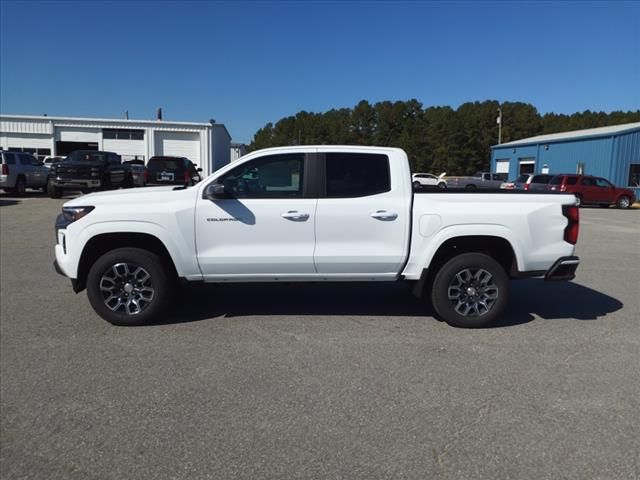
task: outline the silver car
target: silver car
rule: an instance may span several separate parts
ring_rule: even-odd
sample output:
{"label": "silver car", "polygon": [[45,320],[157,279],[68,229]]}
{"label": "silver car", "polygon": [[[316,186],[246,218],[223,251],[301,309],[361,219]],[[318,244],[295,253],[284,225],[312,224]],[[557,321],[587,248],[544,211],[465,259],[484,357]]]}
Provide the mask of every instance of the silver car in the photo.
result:
{"label": "silver car", "polygon": [[3,151],[0,154],[1,159],[0,172],[0,188],[7,192],[20,196],[24,195],[27,188],[38,188],[46,191],[49,170],[40,162],[38,162],[32,154],[19,152]]}

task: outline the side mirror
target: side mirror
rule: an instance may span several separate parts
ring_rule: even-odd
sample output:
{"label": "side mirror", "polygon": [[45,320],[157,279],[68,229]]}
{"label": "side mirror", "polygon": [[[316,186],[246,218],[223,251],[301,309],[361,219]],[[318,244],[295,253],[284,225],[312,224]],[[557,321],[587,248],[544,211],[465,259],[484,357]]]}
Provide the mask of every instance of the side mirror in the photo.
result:
{"label": "side mirror", "polygon": [[215,183],[215,182],[208,185],[205,189],[203,194],[203,198],[211,200],[219,199],[227,197],[225,190],[224,184]]}
{"label": "side mirror", "polygon": [[201,172],[204,170],[200,167],[199,167],[195,169],[197,170],[195,171]]}

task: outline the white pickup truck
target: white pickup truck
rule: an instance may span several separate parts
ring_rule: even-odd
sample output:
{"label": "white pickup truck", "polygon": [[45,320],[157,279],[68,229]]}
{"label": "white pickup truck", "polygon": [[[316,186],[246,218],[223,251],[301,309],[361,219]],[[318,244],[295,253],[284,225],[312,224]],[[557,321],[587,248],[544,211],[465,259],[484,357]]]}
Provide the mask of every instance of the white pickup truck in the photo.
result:
{"label": "white pickup truck", "polygon": [[65,203],[56,221],[55,269],[70,278],[75,292],[87,289],[90,303],[98,314],[115,325],[145,324],[165,317],[179,282],[381,282],[412,281],[415,295],[428,294],[437,316],[456,327],[484,327],[502,313],[507,303],[510,278],[543,276],[548,280],[571,280],[580,260],[573,255],[579,227],[575,196],[564,194],[475,193],[439,191],[414,193],[406,152],[393,148],[337,146],[306,146],[267,149],[251,153],[219,170],[194,187],[159,187],[88,194]]}

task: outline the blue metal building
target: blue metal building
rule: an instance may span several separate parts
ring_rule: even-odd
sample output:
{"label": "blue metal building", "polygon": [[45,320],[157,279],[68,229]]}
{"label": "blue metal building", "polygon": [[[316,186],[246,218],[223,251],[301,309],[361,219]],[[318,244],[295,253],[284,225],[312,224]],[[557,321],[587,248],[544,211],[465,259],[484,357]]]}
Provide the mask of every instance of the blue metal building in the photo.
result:
{"label": "blue metal building", "polygon": [[491,171],[497,173],[507,173],[509,179],[514,179],[524,173],[580,173],[603,177],[620,186],[629,187],[635,190],[636,198],[640,198],[640,122],[628,124],[538,136],[493,146],[491,157]]}

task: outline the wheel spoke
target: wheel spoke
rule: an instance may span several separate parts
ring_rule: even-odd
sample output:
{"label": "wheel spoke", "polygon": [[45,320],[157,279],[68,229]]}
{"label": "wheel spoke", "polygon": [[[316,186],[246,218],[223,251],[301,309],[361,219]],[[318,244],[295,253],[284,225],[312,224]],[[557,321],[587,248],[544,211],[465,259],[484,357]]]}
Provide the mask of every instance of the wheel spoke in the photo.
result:
{"label": "wheel spoke", "polygon": [[447,290],[447,295],[455,310],[459,314],[463,316],[481,316],[487,314],[493,307],[499,296],[499,290],[497,286],[494,282],[493,274],[485,269],[479,268],[467,268],[459,271],[452,277]]}
{"label": "wheel spoke", "polygon": [[147,308],[154,300],[155,292],[151,275],[144,267],[124,262],[114,264],[106,270],[100,279],[98,285],[104,304],[112,311],[128,316],[138,315]]}

